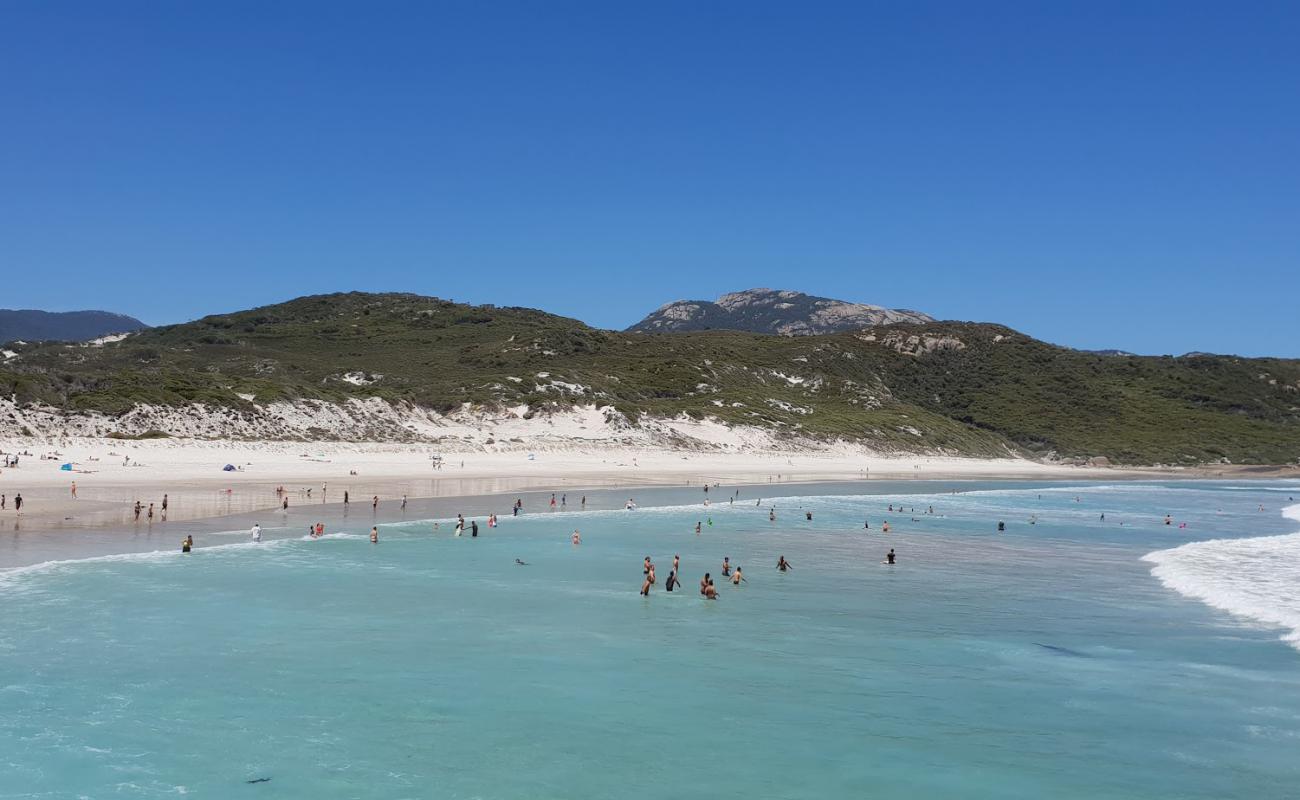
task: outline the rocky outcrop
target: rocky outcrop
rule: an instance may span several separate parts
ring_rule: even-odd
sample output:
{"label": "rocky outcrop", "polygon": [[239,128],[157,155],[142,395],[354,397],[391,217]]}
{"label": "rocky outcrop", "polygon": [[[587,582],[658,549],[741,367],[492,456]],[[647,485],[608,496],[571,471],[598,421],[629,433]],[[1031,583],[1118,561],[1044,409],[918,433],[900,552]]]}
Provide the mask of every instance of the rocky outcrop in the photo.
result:
{"label": "rocky outcrop", "polygon": [[934,321],[930,316],[915,311],[849,302],[807,295],[799,292],[761,288],[726,294],[713,301],[684,300],[667,304],[627,330],[631,332],[664,333],[707,330],[733,330],[790,336],[823,334],[895,323],[921,323]]}
{"label": "rocky outcrop", "polygon": [[862,341],[878,343],[883,346],[888,347],[904,355],[921,356],[940,350],[965,350],[966,344],[954,336],[924,334],[926,335],[907,334],[896,331],[892,331],[879,338],[875,333],[868,333],[859,337]]}

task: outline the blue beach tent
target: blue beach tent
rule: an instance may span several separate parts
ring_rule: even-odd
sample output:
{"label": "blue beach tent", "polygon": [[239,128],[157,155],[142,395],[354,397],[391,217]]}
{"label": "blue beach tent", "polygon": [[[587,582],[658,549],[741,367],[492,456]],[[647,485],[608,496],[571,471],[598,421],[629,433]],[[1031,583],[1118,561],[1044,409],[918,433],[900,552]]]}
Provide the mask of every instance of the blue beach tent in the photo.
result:
{"label": "blue beach tent", "polygon": [[61,471],[72,471],[73,468],[71,463],[65,463],[60,466]]}
{"label": "blue beach tent", "polygon": [[222,468],[224,472],[225,471],[235,471],[236,467],[231,464],[227,464]]}

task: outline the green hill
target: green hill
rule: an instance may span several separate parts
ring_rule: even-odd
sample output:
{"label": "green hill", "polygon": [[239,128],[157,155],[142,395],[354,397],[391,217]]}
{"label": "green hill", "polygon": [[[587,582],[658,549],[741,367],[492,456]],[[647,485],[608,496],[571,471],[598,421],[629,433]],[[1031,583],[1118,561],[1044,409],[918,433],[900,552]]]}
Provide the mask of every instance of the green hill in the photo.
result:
{"label": "green hill", "polygon": [[1228,459],[1237,463],[1289,463],[1300,459],[1300,361],[1209,356],[1172,358],[1090,354],[1046,344],[998,325],[946,322],[881,326],[857,332],[793,338],[720,331],[655,335],[609,332],[536,310],[463,305],[415,295],[350,293],[299,298],[290,302],[146,330],[106,346],[26,345],[0,365],[0,392],[15,396],[20,406],[41,404],[72,412],[124,413],[138,404],[181,406],[196,403],[242,409],[277,400],[367,398],[406,401],[447,414],[467,404],[486,407],[527,406],[535,413],[580,404],[613,407],[633,421],[640,415],[706,417],[772,429],[784,436],[852,440],[905,451],[942,450],[973,455],[1021,454],[1072,457],[1105,456],[1118,463],[1191,463]]}

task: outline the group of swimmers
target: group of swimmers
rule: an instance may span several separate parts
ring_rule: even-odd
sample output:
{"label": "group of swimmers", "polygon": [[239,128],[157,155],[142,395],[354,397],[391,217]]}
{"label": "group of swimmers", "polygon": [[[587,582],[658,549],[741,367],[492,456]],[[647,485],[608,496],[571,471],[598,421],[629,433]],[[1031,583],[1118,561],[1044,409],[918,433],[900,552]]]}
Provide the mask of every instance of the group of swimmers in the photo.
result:
{"label": "group of swimmers", "polygon": [[[729,557],[724,557],[721,567],[721,575],[726,578],[736,587],[748,582],[740,565],[732,565]],[[640,594],[648,597],[650,591],[656,582],[656,566],[648,554],[643,561],[643,581]],[[719,596],[711,573],[705,573],[699,584],[699,594],[707,599],[716,600]],[[680,555],[674,555],[673,564],[665,584],[666,591],[671,592],[682,584],[679,578],[680,566]],[[793,565],[781,554],[775,567],[783,573],[793,570]],[[894,564],[894,555],[892,549],[887,557],[890,564]]]}

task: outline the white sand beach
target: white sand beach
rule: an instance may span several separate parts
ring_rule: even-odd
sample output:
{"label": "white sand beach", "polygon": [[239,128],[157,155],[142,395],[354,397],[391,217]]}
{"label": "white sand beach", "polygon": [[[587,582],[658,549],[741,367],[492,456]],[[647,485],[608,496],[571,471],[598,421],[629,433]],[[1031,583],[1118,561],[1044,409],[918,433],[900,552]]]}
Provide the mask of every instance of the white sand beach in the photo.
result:
{"label": "white sand beach", "polygon": [[0,441],[0,451],[20,454],[18,467],[0,470],[0,492],[8,496],[0,519],[14,516],[14,495],[22,493],[25,503],[22,523],[24,528],[77,528],[109,526],[130,521],[134,502],[155,503],[158,516],[166,493],[172,522],[273,508],[284,501],[274,490],[282,486],[291,504],[312,501],[342,502],[345,490],[353,503],[393,499],[485,494],[525,489],[749,483],[916,478],[1091,478],[1116,475],[1111,469],[1045,464],[1027,460],[885,455],[844,448],[822,451],[701,451],[621,447],[440,453],[429,444],[305,442],[225,442],[179,439],[128,441],[109,439],[69,439],[58,443],[14,440]]}

